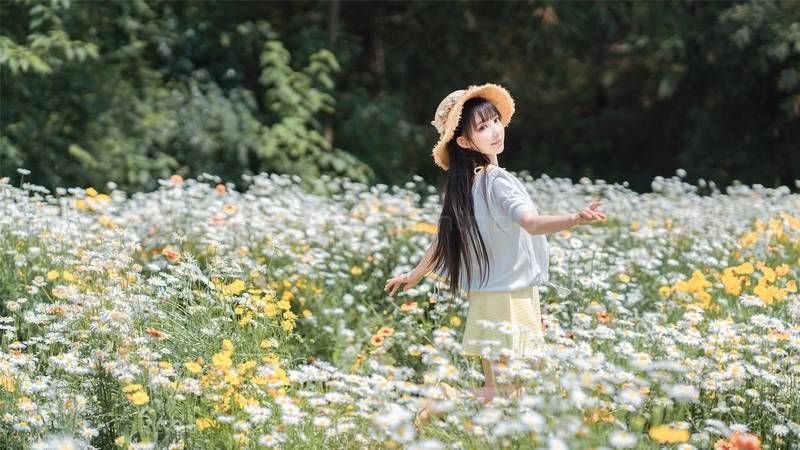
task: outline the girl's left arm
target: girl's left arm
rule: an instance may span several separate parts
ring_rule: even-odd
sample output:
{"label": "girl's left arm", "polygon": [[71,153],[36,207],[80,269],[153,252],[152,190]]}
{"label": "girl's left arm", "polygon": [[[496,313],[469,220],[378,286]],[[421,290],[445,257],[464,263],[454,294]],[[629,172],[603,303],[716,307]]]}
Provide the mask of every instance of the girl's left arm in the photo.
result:
{"label": "girl's left arm", "polygon": [[555,233],[572,227],[578,224],[574,215],[536,215],[531,212],[526,212],[522,214],[521,222],[521,226],[529,233],[534,235]]}
{"label": "girl's left arm", "polygon": [[525,211],[520,218],[520,226],[531,234],[549,234],[558,232],[588,222],[602,220],[606,220],[606,215],[595,210],[601,206],[601,202],[597,201],[592,203],[578,213],[562,215],[537,215],[532,211]]}

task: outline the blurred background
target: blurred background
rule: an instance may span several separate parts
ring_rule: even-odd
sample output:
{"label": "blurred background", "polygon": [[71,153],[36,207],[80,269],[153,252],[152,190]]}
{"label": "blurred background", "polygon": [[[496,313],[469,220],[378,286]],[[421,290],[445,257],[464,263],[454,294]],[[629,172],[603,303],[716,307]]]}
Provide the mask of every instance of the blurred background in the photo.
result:
{"label": "blurred background", "polygon": [[622,183],[639,192],[647,192],[654,177],[686,169],[688,181],[712,180],[721,188],[735,181],[772,187],[786,185],[796,191],[800,170],[800,1],[555,2],[551,1],[482,2],[222,1],[131,1],[5,0],[0,5],[0,175],[18,179],[17,167],[32,171],[24,180],[47,186],[102,186],[111,180],[125,190],[151,190],[172,174],[193,177],[205,172],[239,184],[243,175],[265,171],[298,175],[313,190],[323,174],[340,175],[368,183],[404,184],[415,175],[439,185],[446,174],[435,167],[429,152],[439,136],[430,122],[440,100],[453,90],[490,81],[508,87],[518,107],[507,134],[501,165],[511,170],[571,178],[588,177]]}

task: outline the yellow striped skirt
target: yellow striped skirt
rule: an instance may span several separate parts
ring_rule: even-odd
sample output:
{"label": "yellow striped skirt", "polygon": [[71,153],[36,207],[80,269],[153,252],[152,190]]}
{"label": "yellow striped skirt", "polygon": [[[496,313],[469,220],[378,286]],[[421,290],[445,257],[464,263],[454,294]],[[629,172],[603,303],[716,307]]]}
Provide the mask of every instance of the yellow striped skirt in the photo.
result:
{"label": "yellow striped skirt", "polygon": [[542,328],[538,288],[535,286],[514,291],[494,292],[471,292],[468,296],[469,307],[462,344],[462,356],[480,356],[485,347],[496,356],[503,349],[508,349],[517,357],[523,357],[533,350],[544,347],[545,343]]}

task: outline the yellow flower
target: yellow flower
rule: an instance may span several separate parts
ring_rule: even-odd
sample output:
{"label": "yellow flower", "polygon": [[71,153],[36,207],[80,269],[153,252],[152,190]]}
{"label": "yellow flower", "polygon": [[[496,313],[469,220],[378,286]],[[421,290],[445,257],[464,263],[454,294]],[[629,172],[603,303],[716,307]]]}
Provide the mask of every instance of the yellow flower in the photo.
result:
{"label": "yellow flower", "polygon": [[261,358],[262,362],[266,363],[271,364],[277,367],[279,365],[280,361],[278,355],[273,353],[271,353]]}
{"label": "yellow flower", "polygon": [[232,341],[228,339],[224,339],[222,343],[222,351],[228,353],[229,353],[233,352],[234,348]]}
{"label": "yellow flower", "polygon": [[662,297],[666,297],[670,295],[671,291],[671,288],[668,286],[661,286],[658,291],[659,293]]}
{"label": "yellow flower", "polygon": [[756,243],[758,238],[758,233],[753,231],[749,231],[742,236],[739,240],[740,245],[745,248],[749,247]]}
{"label": "yellow flower", "polygon": [[47,279],[51,281],[57,279],[59,276],[59,272],[57,271],[52,270],[47,273]]}
{"label": "yellow flower", "polygon": [[720,280],[723,284],[726,292],[733,295],[738,295],[741,293],[742,281],[743,279],[733,274],[734,270],[730,268],[726,268],[723,274],[720,278]]}
{"label": "yellow flower", "polygon": [[738,275],[747,275],[753,273],[755,269],[754,268],[753,264],[750,262],[746,262],[744,263],[739,265],[732,268],[734,272]]}
{"label": "yellow flower", "polygon": [[695,270],[689,280],[685,281],[678,281],[675,286],[675,290],[692,294],[697,300],[699,300],[704,309],[708,309],[711,305],[711,297],[705,290],[705,288],[711,287],[711,283],[707,280],[705,278],[703,274],[700,270]]}
{"label": "yellow flower", "polygon": [[457,316],[452,316],[449,321],[450,325],[454,327],[458,327],[461,323],[461,319]]}
{"label": "yellow flower", "polygon": [[224,295],[236,295],[240,293],[245,290],[246,286],[244,282],[240,279],[236,279],[231,283],[223,286],[222,291]]}
{"label": "yellow flower", "polygon": [[215,353],[212,358],[212,363],[217,367],[221,369],[226,369],[231,367],[232,363],[230,356],[226,353]]}
{"label": "yellow flower", "polygon": [[353,275],[360,275],[363,273],[363,269],[361,267],[357,266],[352,266],[350,270],[350,273]]}
{"label": "yellow flower", "polygon": [[307,318],[313,316],[312,312],[308,309],[304,309],[302,312],[302,315]]}
{"label": "yellow flower", "polygon": [[124,446],[126,442],[126,438],[124,436],[120,436],[115,439],[115,445],[120,446],[120,447]]}
{"label": "yellow flower", "polygon": [[771,283],[775,282],[776,276],[776,272],[771,268],[765,265],[761,268],[761,270],[763,274],[763,278],[767,281]]}
{"label": "yellow flower", "polygon": [[257,364],[254,360],[249,360],[243,363],[242,363],[237,366],[237,370],[241,373],[243,373],[250,369],[254,368]]}
{"label": "yellow flower", "polygon": [[132,384],[124,387],[123,390],[126,394],[141,390],[144,388],[141,384]]}
{"label": "yellow flower", "polygon": [[277,303],[278,308],[285,310],[287,310],[291,309],[291,305],[289,301],[283,300],[282,300],[278,302]]}
{"label": "yellow flower", "polygon": [[243,395],[236,393],[236,401],[239,407],[244,410],[247,406],[258,406],[259,404],[258,400],[254,398],[249,398]]}
{"label": "yellow flower", "polygon": [[630,276],[624,273],[622,273],[618,275],[618,279],[623,283],[628,283],[630,280]]}
{"label": "yellow flower", "polygon": [[127,398],[135,405],[140,406],[147,403],[149,400],[149,396],[144,391],[140,390],[128,395]]}
{"label": "yellow flower", "polygon": [[264,310],[265,314],[269,317],[273,317],[274,316],[278,313],[277,308],[274,304],[266,304],[268,305],[264,306]]}
{"label": "yellow flower", "polygon": [[196,421],[196,426],[199,431],[202,431],[208,428],[215,426],[215,422],[213,419],[207,418],[198,418]]}
{"label": "yellow flower", "polygon": [[282,329],[285,331],[289,332],[293,330],[294,328],[294,322],[291,320],[283,320],[282,323]]}
{"label": "yellow flower", "polygon": [[252,311],[248,311],[238,322],[239,326],[244,326],[248,324],[255,316],[255,315]]}
{"label": "yellow flower", "polygon": [[202,371],[202,367],[198,364],[195,362],[186,362],[185,365],[186,369],[190,372],[195,374],[200,372]]}
{"label": "yellow flower", "polygon": [[90,187],[86,189],[86,194],[90,197],[94,197],[98,195],[98,192],[92,187]]}
{"label": "yellow flower", "polygon": [[234,371],[229,371],[225,373],[224,380],[228,383],[233,386],[238,386],[240,383],[240,378],[238,374]]}
{"label": "yellow flower", "polygon": [[14,393],[16,389],[15,388],[15,379],[8,375],[4,374],[0,374],[0,387],[10,393]]}
{"label": "yellow flower", "polygon": [[669,427],[664,425],[650,428],[649,435],[652,439],[660,443],[683,443],[689,441],[689,434],[688,430]]}
{"label": "yellow flower", "polygon": [[118,226],[111,218],[105,215],[102,215],[98,220],[101,225],[106,226],[113,229],[117,228]]}

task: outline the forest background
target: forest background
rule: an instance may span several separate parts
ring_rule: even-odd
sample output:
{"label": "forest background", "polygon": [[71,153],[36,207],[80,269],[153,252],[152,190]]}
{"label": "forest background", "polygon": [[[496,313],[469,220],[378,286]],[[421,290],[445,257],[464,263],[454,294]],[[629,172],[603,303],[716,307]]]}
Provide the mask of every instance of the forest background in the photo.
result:
{"label": "forest background", "polygon": [[735,181],[796,189],[800,173],[800,1],[540,2],[382,2],[122,1],[0,1],[0,176],[16,176],[17,167],[32,171],[26,180],[45,186],[102,186],[110,181],[127,190],[151,190],[173,173],[188,177],[209,173],[238,184],[242,175],[265,171],[298,175],[312,191],[326,173],[369,183],[404,184],[416,175],[439,185],[446,175],[435,167],[429,152],[438,137],[430,122],[438,101],[455,89],[491,81],[509,88],[518,107],[507,134],[502,166],[540,176],[604,179],[646,193],[656,175],[669,176],[682,167],[702,188],[709,179],[721,188]]}

